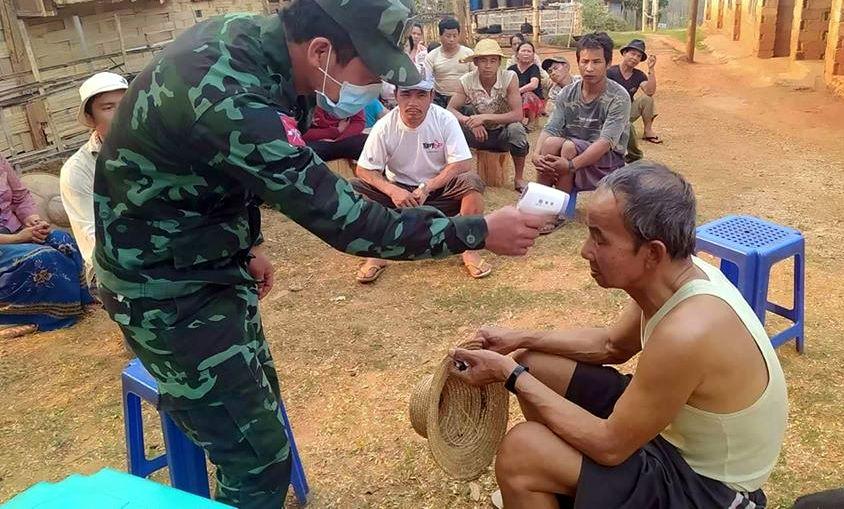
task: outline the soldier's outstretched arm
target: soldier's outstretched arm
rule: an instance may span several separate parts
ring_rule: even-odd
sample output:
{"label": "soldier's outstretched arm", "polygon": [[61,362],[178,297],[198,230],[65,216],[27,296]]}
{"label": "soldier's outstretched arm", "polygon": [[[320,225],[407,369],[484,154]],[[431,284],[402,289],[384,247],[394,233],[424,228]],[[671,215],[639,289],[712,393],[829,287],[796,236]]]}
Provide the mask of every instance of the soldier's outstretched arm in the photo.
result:
{"label": "soldier's outstretched arm", "polygon": [[355,193],[348,182],[332,173],[302,142],[298,132],[293,129],[295,122],[260,95],[244,94],[226,99],[208,109],[195,123],[191,137],[192,148],[200,152],[209,165],[227,173],[272,206],[338,250],[361,256],[395,259],[413,259],[445,256],[483,247],[488,233],[486,220],[480,216],[465,216],[449,218],[433,208],[390,210]]}

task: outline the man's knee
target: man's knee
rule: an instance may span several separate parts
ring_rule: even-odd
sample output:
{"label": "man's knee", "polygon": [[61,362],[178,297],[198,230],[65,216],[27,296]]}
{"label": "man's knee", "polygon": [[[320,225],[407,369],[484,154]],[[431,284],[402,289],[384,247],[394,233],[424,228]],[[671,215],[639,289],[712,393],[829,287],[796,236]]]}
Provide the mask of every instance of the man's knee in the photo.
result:
{"label": "man's knee", "polygon": [[476,171],[472,170],[461,173],[456,176],[457,183],[463,188],[466,189],[467,194],[473,192],[478,193],[482,195],[485,191],[486,185],[484,181]]}
{"label": "man's knee", "polygon": [[563,144],[560,154],[563,157],[567,159],[571,159],[577,156],[577,148],[575,144],[572,140],[566,139]]}
{"label": "man's knee", "polygon": [[497,132],[496,146],[499,151],[509,151],[513,157],[524,157],[529,153],[530,147],[527,133],[524,124],[518,123],[510,123]]}
{"label": "man's knee", "polygon": [[537,422],[527,421],[516,425],[508,431],[501,443],[497,452],[495,464],[495,472],[499,483],[504,482],[511,486],[523,484],[531,478],[531,473],[535,470],[536,464],[542,456],[536,453],[542,451],[546,445],[544,441],[548,436],[549,431],[546,426]]}
{"label": "man's knee", "polygon": [[545,139],[539,152],[543,155],[560,155],[563,145],[566,140],[563,138],[550,136]]}

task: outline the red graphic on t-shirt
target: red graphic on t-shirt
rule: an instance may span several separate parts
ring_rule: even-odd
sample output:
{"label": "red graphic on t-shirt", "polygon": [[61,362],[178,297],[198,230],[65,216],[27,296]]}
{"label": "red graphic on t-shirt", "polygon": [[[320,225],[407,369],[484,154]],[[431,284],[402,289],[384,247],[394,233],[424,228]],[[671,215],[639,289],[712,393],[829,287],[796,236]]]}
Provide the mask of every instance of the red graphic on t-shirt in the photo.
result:
{"label": "red graphic on t-shirt", "polygon": [[293,118],[279,113],[279,117],[283,125],[288,143],[294,146],[305,147],[306,145],[301,133],[298,129],[297,122]]}
{"label": "red graphic on t-shirt", "polygon": [[439,140],[435,140],[434,142],[428,143],[423,142],[423,148],[426,150],[438,150],[443,147],[443,143]]}

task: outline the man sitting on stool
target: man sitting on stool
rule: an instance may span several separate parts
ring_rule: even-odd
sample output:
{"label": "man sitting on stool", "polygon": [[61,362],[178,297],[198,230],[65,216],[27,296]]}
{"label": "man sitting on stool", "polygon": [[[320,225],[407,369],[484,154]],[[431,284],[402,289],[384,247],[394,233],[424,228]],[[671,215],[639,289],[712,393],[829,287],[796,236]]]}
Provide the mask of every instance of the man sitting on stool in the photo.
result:
{"label": "man sitting on stool", "polygon": [[[486,186],[471,166],[471,153],[456,118],[440,106],[433,104],[433,83],[429,77],[418,84],[397,89],[396,96],[398,106],[377,122],[370,133],[358,163],[356,173],[358,178],[351,181],[356,191],[370,199],[392,208],[431,206],[450,216],[481,214],[484,210],[483,192]],[[476,250],[462,254],[464,264],[471,277],[480,278],[490,275],[492,268]],[[370,257],[359,269],[356,278],[361,283],[372,283],[380,276],[386,266],[386,261]]]}
{"label": "man sitting on stool", "polygon": [[[631,299],[612,327],[537,332],[484,327],[478,334],[484,349],[452,351],[453,359],[469,366],[455,375],[474,385],[502,382],[517,395],[526,422],[511,428],[498,449],[495,470],[505,508],[742,508],[765,507],[766,497],[761,489],[776,464],[785,434],[788,412],[786,385],[780,363],[761,322],[735,286],[716,268],[694,256],[696,204],[692,188],[680,175],[654,163],[636,162],[605,177],[587,207],[588,234],[580,254],[588,261],[592,277],[600,287],[622,289]],[[606,364],[623,364],[639,353],[634,376],[624,375]]]}
{"label": "man sitting on stool", "polygon": [[460,87],[451,98],[447,109],[454,114],[460,123],[469,146],[476,149],[497,152],[510,152],[514,165],[514,189],[520,193],[526,184],[524,177],[525,158],[529,152],[529,142],[526,128],[522,121],[524,117],[518,79],[516,72],[501,68],[501,62],[504,57],[502,50],[496,41],[491,39],[482,39],[476,46],[473,54],[464,60],[473,62],[475,69],[460,78]]}
{"label": "man sitting on stool", "polygon": [[[556,100],[556,108],[544,129],[539,136],[533,162],[537,170],[539,183],[570,192],[573,188],[593,190],[604,176],[625,164],[624,158],[628,141],[630,100],[624,88],[616,82],[607,79],[606,71],[612,57],[613,41],[604,33],[585,34],[579,41],[576,53],[581,76],[581,80],[563,88]],[[547,225],[540,232],[545,234],[553,231],[563,222],[559,220]]]}

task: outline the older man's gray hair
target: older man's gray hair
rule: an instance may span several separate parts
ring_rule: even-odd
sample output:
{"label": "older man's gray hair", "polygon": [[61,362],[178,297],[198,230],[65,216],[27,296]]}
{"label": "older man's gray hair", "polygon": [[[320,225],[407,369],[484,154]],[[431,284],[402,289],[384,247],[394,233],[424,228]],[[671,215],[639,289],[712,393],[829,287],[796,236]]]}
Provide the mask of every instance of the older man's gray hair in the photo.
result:
{"label": "older man's gray hair", "polygon": [[676,260],[687,258],[694,253],[695,241],[696,200],[691,185],[679,174],[658,163],[642,160],[613,171],[599,183],[598,189],[610,190],[620,203],[622,215],[628,230],[634,237],[637,249],[646,242],[656,240],[664,244],[671,259]]}

